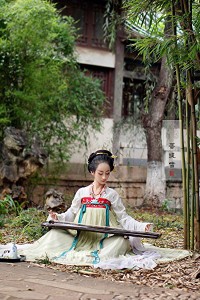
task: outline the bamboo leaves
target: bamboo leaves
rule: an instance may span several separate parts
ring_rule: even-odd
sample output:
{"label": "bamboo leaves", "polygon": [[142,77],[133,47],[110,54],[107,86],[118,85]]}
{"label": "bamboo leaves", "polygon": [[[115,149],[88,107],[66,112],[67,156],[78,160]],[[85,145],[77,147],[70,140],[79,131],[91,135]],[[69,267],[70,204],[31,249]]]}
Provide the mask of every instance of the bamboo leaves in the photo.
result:
{"label": "bamboo leaves", "polygon": [[[184,241],[184,248],[200,249],[200,228],[199,187],[197,151],[197,127],[199,115],[199,100],[196,102],[195,90],[199,88],[199,82],[195,80],[195,72],[199,72],[200,68],[200,21],[199,17],[200,11],[200,6],[198,1],[190,1],[186,0],[176,1],[170,0],[162,1],[158,0],[150,1],[129,0],[124,4],[130,22],[135,22],[140,26],[147,31],[139,38],[132,40],[135,47],[143,57],[143,62],[148,63],[157,62],[166,57],[168,67],[174,69],[176,74],[176,93],[179,106],[180,142],[182,157],[182,165],[183,203],[185,220],[184,223],[184,230],[185,234]],[[164,25],[169,24],[169,31],[164,30]],[[184,132],[186,131],[187,143],[184,139]],[[187,160],[185,153],[185,147],[187,147]],[[186,130],[184,125],[187,124]],[[170,23],[172,30],[170,31]]]}

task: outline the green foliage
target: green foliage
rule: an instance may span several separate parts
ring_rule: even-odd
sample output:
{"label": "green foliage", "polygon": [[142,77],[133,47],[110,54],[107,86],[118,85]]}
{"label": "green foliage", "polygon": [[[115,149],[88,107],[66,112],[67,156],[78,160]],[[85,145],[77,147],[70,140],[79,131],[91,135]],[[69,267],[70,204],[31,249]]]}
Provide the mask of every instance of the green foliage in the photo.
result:
{"label": "green foliage", "polygon": [[104,16],[104,23],[103,27],[104,33],[104,38],[107,43],[108,41],[109,48],[112,49],[113,49],[114,45],[115,45],[117,29],[118,25],[121,23],[121,19],[120,14],[118,7],[118,1],[108,0],[107,0],[106,5]]}
{"label": "green foliage", "polygon": [[86,77],[77,64],[74,54],[76,35],[73,18],[69,17],[62,17],[56,9],[54,5],[45,0],[19,0],[15,1],[0,1],[0,103],[0,136],[2,139],[4,128],[8,125],[26,130],[32,136],[37,135],[39,136],[52,157],[68,158],[72,143],[76,140],[84,142],[88,131],[91,126],[95,129],[99,129],[104,99],[104,95],[100,87],[101,83],[93,78]]}
{"label": "green foliage", "polygon": [[14,214],[15,216],[19,214],[20,213],[22,209],[22,205],[21,205],[16,201],[14,201],[10,195],[6,195],[3,199],[0,199],[0,227],[3,227],[5,222],[5,220],[8,214]]}
{"label": "green foliage", "polygon": [[0,241],[4,243],[7,243],[11,241],[15,241],[17,243],[24,243],[31,242],[39,238],[49,230],[47,229],[42,227],[41,224],[46,219],[46,215],[45,212],[35,208],[30,208],[26,210],[22,209],[18,216],[15,215],[17,214],[9,212],[7,215],[4,215],[3,223],[0,225],[2,225],[0,229]]}
{"label": "green foliage", "polygon": [[20,214],[11,221],[10,226],[11,228],[15,228],[17,227],[21,228],[20,232],[18,234],[18,238],[22,237],[22,236],[30,240],[33,239],[37,239],[41,237],[46,231],[45,229],[41,227],[42,220],[43,222],[45,218],[44,212],[41,211],[35,208],[30,208],[26,210],[22,210]]}
{"label": "green foliage", "polygon": [[[124,8],[126,11],[126,19],[132,24],[136,24],[140,28],[146,30],[146,34],[142,35],[141,39],[133,39],[132,41],[134,46],[143,56],[143,61],[146,63],[159,61],[162,57],[167,56],[168,65],[173,65],[178,64],[183,72],[191,68],[198,69],[199,67],[196,63],[196,58],[200,49],[200,46],[198,42],[200,37],[200,19],[199,21],[200,6],[193,0],[192,12],[193,18],[192,22],[193,30],[193,34],[189,28],[189,17],[188,13],[182,14],[180,10],[176,6],[176,15],[172,14],[172,2],[167,0],[163,1],[158,0],[154,1],[148,1],[131,0],[127,1],[124,1]],[[177,34],[176,36],[172,31],[172,27],[175,27]],[[187,46],[188,39],[192,41],[189,48]],[[170,30],[166,31],[165,27],[168,23]]]}
{"label": "green foliage", "polygon": [[15,213],[17,215],[21,212],[22,208],[20,204],[16,201],[14,201],[10,195],[7,195],[3,198],[5,199],[0,200],[0,214],[5,214],[3,215],[10,213]]}
{"label": "green foliage", "polygon": [[169,204],[169,200],[167,199],[166,199],[162,202],[161,209],[164,211],[169,212],[170,210]]}

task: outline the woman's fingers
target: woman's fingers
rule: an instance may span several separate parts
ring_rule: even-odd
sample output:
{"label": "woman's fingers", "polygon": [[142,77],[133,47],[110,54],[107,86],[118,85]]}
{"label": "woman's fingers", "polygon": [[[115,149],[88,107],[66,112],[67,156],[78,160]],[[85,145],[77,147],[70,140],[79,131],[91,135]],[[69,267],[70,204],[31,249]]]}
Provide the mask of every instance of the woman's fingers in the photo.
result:
{"label": "woman's fingers", "polygon": [[57,214],[55,212],[51,211],[49,211],[49,214],[52,219],[58,220]]}
{"label": "woman's fingers", "polygon": [[151,227],[151,224],[147,224],[145,228],[145,231],[149,231]]}

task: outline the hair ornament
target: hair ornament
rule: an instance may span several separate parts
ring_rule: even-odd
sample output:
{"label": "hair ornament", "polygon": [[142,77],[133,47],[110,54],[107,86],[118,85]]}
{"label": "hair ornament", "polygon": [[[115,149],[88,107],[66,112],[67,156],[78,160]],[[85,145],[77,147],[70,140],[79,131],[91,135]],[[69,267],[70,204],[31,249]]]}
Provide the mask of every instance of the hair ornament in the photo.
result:
{"label": "hair ornament", "polygon": [[96,155],[106,155],[114,159],[118,157],[115,155],[109,155],[108,153],[104,152],[97,152]]}
{"label": "hair ornament", "polygon": [[96,155],[108,155],[109,157],[109,154],[105,152],[97,152]]}

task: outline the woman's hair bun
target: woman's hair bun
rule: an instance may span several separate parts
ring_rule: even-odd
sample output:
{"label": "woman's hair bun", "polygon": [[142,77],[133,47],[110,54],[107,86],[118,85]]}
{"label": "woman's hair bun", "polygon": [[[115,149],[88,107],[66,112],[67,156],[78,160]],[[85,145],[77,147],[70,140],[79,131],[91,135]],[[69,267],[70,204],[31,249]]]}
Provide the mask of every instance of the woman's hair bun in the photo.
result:
{"label": "woman's hair bun", "polygon": [[96,153],[91,153],[88,159],[88,163],[90,163],[96,155]]}
{"label": "woman's hair bun", "polygon": [[88,159],[88,168],[89,172],[94,172],[96,169],[98,165],[97,163],[103,162],[107,162],[109,164],[111,171],[114,169],[114,158],[111,152],[107,150],[101,149],[102,150],[98,150],[90,154],[89,158]]}

